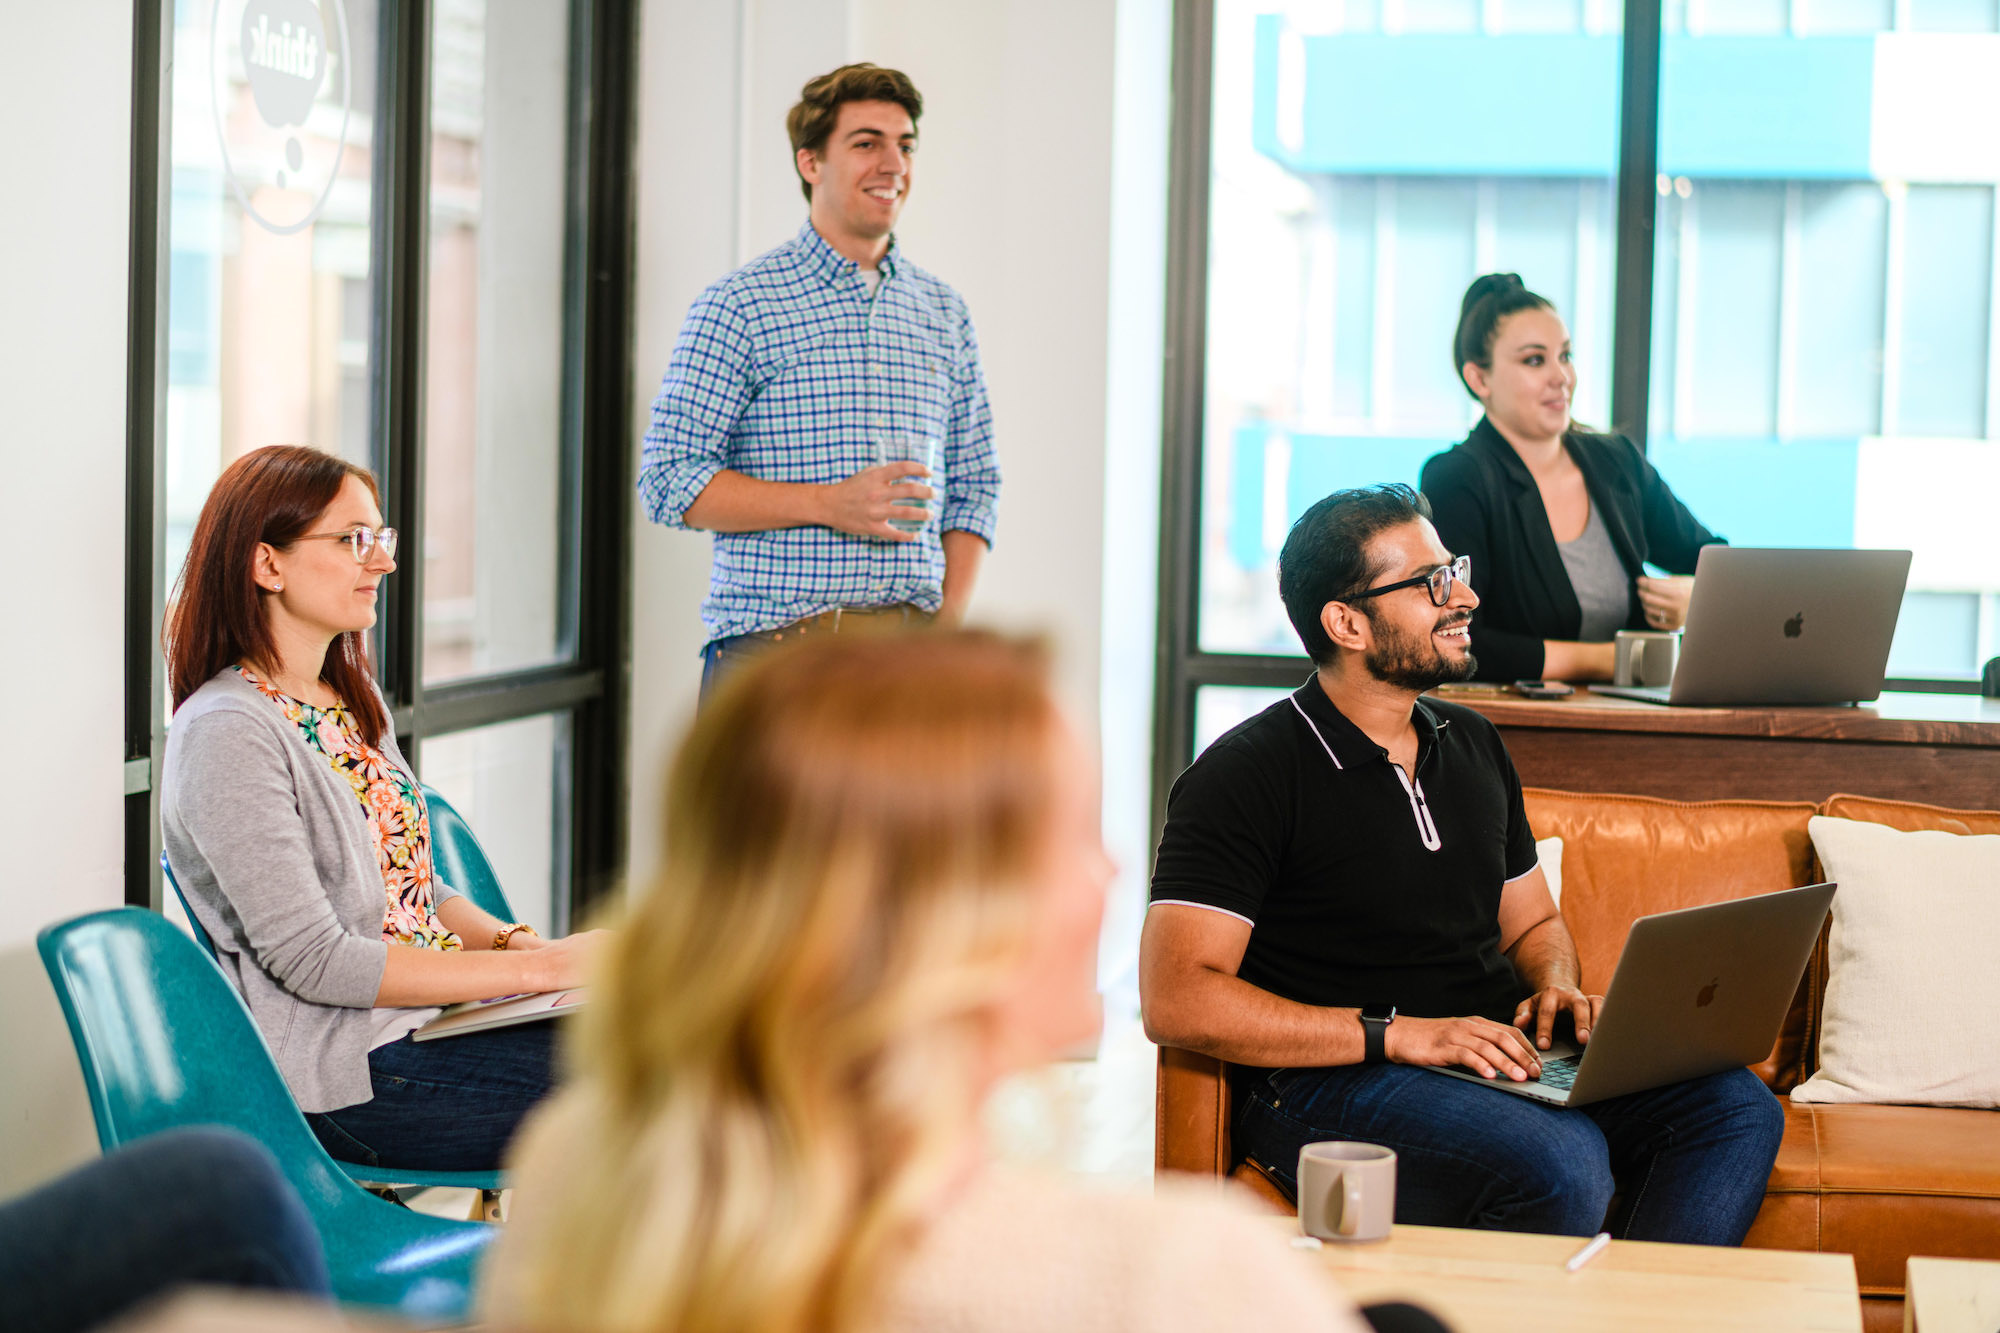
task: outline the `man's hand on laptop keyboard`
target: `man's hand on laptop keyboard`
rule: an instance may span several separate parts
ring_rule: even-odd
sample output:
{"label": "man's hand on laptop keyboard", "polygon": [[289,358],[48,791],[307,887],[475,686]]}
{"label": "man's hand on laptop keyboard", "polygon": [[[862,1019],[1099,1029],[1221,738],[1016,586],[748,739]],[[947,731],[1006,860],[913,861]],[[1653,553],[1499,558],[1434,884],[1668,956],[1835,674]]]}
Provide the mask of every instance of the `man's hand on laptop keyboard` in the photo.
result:
{"label": "man's hand on laptop keyboard", "polygon": [[1548,1050],[1555,1038],[1557,1019],[1565,1014],[1573,1020],[1576,1044],[1586,1044],[1601,1012],[1604,997],[1587,995],[1573,986],[1554,984],[1545,987],[1523,1000],[1517,1008],[1513,1020],[1514,1026],[1524,1031],[1533,1030],[1533,1043],[1538,1050]]}
{"label": "man's hand on laptop keyboard", "polygon": [[1539,1077],[1541,1061],[1529,1047],[1525,1036],[1514,1028],[1481,1017],[1427,1018],[1398,1015],[1385,1031],[1385,1053],[1392,1062],[1424,1066],[1464,1066],[1489,1079],[1503,1075],[1518,1083]]}

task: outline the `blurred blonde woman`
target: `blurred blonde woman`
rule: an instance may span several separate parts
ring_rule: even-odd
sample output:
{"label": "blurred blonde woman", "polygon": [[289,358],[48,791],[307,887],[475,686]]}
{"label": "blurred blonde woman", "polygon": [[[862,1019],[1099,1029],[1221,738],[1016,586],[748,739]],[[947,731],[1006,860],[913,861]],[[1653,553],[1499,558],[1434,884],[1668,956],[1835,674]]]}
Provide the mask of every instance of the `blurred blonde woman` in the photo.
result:
{"label": "blurred blonde woman", "polygon": [[572,1081],[528,1125],[516,1156],[516,1203],[485,1293],[485,1318],[512,1326],[596,1333],[835,1333],[863,1329],[1237,1329],[1273,1323],[1343,1333],[1367,1328],[1332,1284],[1275,1229],[1204,1187],[1163,1188],[1155,1198],[1086,1193],[989,1165],[979,1134],[981,1103],[1004,1075],[1045,1062],[1094,1032],[1098,1011],[1090,984],[1110,864],[1101,843],[1093,761],[1052,700],[1041,653],[1032,645],[980,633],[811,640],[748,665],[712,697],[670,769],[662,873],[636,894],[579,1026]]}

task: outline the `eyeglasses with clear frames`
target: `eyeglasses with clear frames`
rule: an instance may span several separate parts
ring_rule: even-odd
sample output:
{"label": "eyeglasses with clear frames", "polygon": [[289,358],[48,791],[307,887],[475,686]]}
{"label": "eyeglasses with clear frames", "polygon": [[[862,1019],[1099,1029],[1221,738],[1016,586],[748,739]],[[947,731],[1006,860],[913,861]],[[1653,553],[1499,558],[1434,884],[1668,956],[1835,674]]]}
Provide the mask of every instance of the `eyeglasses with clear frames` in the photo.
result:
{"label": "eyeglasses with clear frames", "polygon": [[366,564],[378,544],[383,555],[391,560],[395,558],[399,537],[396,529],[387,526],[371,530],[361,525],[344,532],[303,535],[295,541],[318,540],[348,543],[356,564]]}
{"label": "eyeglasses with clear frames", "polygon": [[1353,602],[1407,588],[1424,585],[1434,606],[1443,607],[1448,604],[1455,583],[1463,582],[1469,588],[1470,556],[1461,555],[1447,564],[1437,566],[1427,574],[1366,590],[1336,600]]}

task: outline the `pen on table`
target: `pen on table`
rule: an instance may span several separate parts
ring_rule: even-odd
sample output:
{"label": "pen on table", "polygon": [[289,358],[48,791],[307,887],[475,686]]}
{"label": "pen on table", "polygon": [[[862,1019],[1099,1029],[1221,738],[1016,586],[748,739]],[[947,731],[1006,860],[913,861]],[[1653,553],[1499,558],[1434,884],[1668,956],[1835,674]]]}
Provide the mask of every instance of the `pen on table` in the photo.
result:
{"label": "pen on table", "polygon": [[1570,1272],[1578,1271],[1597,1255],[1607,1249],[1612,1238],[1610,1233],[1599,1233],[1565,1262],[1565,1269]]}

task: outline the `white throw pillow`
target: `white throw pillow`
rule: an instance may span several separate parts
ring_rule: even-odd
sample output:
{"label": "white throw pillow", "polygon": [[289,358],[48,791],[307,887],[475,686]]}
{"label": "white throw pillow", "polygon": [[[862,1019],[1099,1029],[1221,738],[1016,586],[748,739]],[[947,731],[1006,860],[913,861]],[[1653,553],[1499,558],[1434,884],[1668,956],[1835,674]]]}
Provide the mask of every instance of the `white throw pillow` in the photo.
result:
{"label": "white throw pillow", "polygon": [[1536,846],[1540,864],[1546,878],[1550,894],[1559,910],[1561,906],[1561,888],[1563,843],[1561,837],[1550,837],[1537,840]]}
{"label": "white throw pillow", "polygon": [[1818,1072],[1790,1093],[1798,1102],[1891,1103],[2000,1108],[2000,1063],[1992,1038],[1992,1017],[2000,1002],[2000,836],[1969,836],[1937,831],[1905,832],[1866,822],[1815,816],[1809,822],[1810,836],[1827,877],[1837,883],[1829,941],[1829,979],[1822,1011]]}

